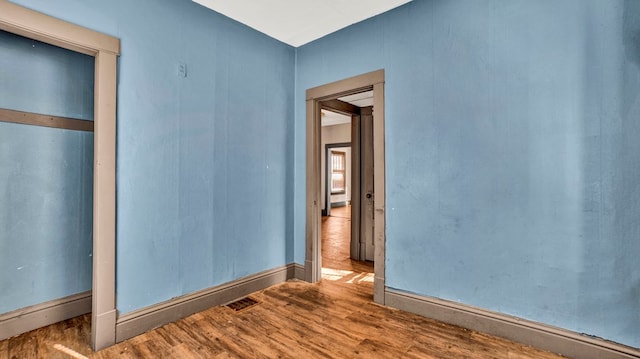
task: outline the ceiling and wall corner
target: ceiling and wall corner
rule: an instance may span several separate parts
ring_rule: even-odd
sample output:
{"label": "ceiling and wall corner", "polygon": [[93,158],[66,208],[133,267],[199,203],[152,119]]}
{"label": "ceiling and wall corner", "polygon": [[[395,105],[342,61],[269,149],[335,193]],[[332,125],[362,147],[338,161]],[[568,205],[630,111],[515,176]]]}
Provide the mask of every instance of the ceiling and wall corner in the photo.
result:
{"label": "ceiling and wall corner", "polygon": [[390,10],[411,1],[412,0],[326,0],[320,1],[310,0],[192,0],[195,2],[235,20],[276,39],[292,46],[298,47],[346,27]]}

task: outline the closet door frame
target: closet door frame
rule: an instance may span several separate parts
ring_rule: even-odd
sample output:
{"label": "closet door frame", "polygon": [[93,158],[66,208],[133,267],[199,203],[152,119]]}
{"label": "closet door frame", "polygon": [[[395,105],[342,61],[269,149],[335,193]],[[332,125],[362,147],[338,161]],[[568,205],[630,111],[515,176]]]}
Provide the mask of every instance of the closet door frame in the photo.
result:
{"label": "closet door frame", "polygon": [[120,42],[117,38],[94,31],[3,0],[0,0],[0,29],[9,32],[60,47],[95,57],[94,120],[94,171],[93,204],[93,267],[92,290],[91,346],[96,351],[115,344],[115,329],[117,316],[115,293],[116,165],[116,107],[117,85],[117,57],[120,52]]}

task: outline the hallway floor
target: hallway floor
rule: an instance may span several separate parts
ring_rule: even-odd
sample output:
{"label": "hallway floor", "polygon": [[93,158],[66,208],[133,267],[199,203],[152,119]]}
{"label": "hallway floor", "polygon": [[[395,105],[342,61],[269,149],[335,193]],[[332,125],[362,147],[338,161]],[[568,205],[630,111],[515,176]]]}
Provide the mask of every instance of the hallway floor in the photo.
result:
{"label": "hallway floor", "polygon": [[374,273],[373,262],[361,262],[350,259],[351,213],[351,206],[331,208],[331,216],[322,217],[321,231],[322,231],[322,258],[323,274],[328,269],[354,271],[364,273]]}

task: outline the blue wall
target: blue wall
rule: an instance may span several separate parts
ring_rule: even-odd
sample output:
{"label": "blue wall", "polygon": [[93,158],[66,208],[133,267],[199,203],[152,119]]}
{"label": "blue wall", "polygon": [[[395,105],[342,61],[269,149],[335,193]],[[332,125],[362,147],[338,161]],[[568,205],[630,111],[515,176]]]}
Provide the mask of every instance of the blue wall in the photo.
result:
{"label": "blue wall", "polygon": [[[32,126],[0,122],[0,313],[86,291],[91,289],[93,146],[93,133]],[[0,108],[25,111],[91,120],[93,116],[93,102],[94,62],[93,58],[0,31]]]}
{"label": "blue wall", "polygon": [[[305,89],[380,68],[386,69],[387,231],[387,285],[397,289],[461,302],[640,347],[640,265],[636,258],[640,248],[640,165],[640,123],[640,51],[638,43],[640,10],[637,1],[564,0],[560,1],[417,0],[403,7],[338,32],[296,50],[186,0],[127,1],[19,0],[20,4],[122,39],[118,90],[117,307],[122,314],[187,293],[295,261],[304,263],[305,179]],[[188,77],[177,77],[178,62],[187,63]]]}
{"label": "blue wall", "polygon": [[295,156],[295,262],[304,263],[305,154],[305,89],[381,68],[386,69],[386,103],[387,285],[392,288],[452,300],[640,347],[640,192],[640,42],[640,13],[637,1],[564,0],[560,1],[450,1],[417,1],[297,49]]}
{"label": "blue wall", "polygon": [[[122,314],[175,297],[293,262],[290,223],[292,216],[287,208],[291,200],[293,139],[294,49],[216,13],[204,9],[189,0],[93,1],[64,0],[53,2],[38,0],[21,0],[15,2],[59,18],[118,37],[122,47],[119,60],[117,156],[117,308]],[[187,64],[187,78],[177,76],[178,62]]]}
{"label": "blue wall", "polygon": [[93,57],[74,52],[29,39],[0,30],[0,99],[0,108],[87,120],[93,120],[94,61]]}

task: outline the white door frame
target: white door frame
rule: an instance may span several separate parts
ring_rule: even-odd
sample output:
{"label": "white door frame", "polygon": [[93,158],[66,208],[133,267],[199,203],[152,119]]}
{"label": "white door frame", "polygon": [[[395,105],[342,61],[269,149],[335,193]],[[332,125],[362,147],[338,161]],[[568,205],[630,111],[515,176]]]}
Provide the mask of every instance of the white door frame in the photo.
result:
{"label": "white door frame", "polygon": [[384,69],[372,72],[306,90],[306,225],[305,274],[305,281],[314,283],[321,280],[321,241],[320,232],[321,218],[320,200],[321,196],[320,183],[322,174],[320,169],[321,157],[321,130],[321,101],[328,100],[373,89],[374,93],[374,204],[374,239],[375,243],[374,268],[374,302],[381,304],[385,304],[385,168],[384,126]]}
{"label": "white door frame", "polygon": [[94,174],[93,207],[93,258],[91,338],[91,346],[95,351],[115,344],[115,329],[117,313],[115,299],[115,234],[116,136],[117,57],[120,52],[120,43],[118,39],[23,7],[4,0],[0,0],[0,29],[12,33],[95,57],[94,118]]}

